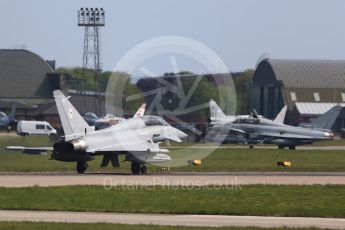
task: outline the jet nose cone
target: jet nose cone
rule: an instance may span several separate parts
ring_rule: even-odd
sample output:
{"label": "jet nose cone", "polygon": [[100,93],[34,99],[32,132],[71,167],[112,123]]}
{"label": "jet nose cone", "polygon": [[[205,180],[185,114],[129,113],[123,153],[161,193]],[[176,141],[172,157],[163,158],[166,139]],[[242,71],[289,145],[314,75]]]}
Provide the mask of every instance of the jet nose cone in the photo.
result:
{"label": "jet nose cone", "polygon": [[330,139],[334,139],[334,134],[331,132],[325,132],[324,131],[323,136]]}
{"label": "jet nose cone", "polygon": [[181,139],[182,139],[188,136],[187,134],[182,131],[178,129],[175,130],[177,136]]}
{"label": "jet nose cone", "polygon": [[333,139],[334,139],[334,133],[330,133],[330,138]]}

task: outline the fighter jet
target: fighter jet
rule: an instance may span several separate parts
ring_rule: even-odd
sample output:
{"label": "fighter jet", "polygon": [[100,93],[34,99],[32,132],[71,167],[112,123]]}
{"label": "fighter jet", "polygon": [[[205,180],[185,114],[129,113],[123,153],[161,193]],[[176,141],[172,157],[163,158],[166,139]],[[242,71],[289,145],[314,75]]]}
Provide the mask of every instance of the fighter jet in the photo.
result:
{"label": "fighter jet", "polygon": [[[235,115],[237,116],[225,115],[224,113],[214,100],[210,100],[209,107],[210,105],[210,120],[212,125],[221,124],[232,122],[238,119],[241,119],[250,118],[254,115],[255,115],[259,118],[263,118],[263,116],[254,113],[257,111],[253,110],[251,115]],[[284,123],[286,113],[287,109],[287,106],[284,106],[274,120],[274,122],[280,123]]]}
{"label": "fighter jet", "polygon": [[[143,103],[134,115],[133,118],[142,118],[145,122],[147,131],[152,134],[152,138],[154,142],[164,141],[168,140],[172,140],[176,142],[182,142],[181,139],[187,136],[185,133],[171,126],[163,119],[157,116],[149,115],[144,115],[146,109],[146,105],[147,104]],[[110,125],[114,125],[126,119],[125,118],[117,117],[114,118],[114,115],[108,114],[102,118],[98,118],[94,113],[89,112],[85,114],[84,118],[90,125],[90,122],[94,126],[99,129],[103,129],[109,127]]]}
{"label": "fighter jet", "polygon": [[275,120],[269,120],[257,114],[255,110],[253,111],[251,115],[237,116],[226,116],[215,102],[211,100],[210,104],[211,116],[211,130],[218,132],[225,133],[232,131],[238,132],[244,135],[248,141],[248,143],[269,143],[278,145],[280,149],[287,147],[294,150],[297,145],[311,144],[316,141],[320,141],[333,139],[334,136],[330,129],[336,118],[342,108],[341,106],[336,106],[312,122],[310,128],[298,127],[283,124],[286,108],[284,107]]}
{"label": "fighter jet", "polygon": [[16,104],[15,102],[12,106],[12,108],[11,112],[9,116],[7,116],[4,112],[0,111],[0,128],[3,129],[7,129],[9,131],[10,124],[11,125],[16,123],[15,114],[16,108]]}
{"label": "fighter jet", "polygon": [[[78,112],[65,96],[59,90],[55,90],[53,93],[64,132],[63,140],[58,142],[53,145],[51,158],[55,160],[66,162],[77,162],[76,169],[78,173],[84,173],[88,166],[87,162],[94,159],[98,155],[103,155],[102,167],[107,166],[110,161],[113,167],[119,167],[119,163],[118,156],[124,153],[126,161],[130,161],[132,165],[131,169],[133,174],[147,173],[146,163],[159,163],[171,160],[170,156],[166,154],[168,150],[159,148],[159,143],[153,141],[157,134],[162,134],[161,138],[170,138],[171,140],[180,141],[186,134],[172,127],[165,122],[157,117],[134,117],[123,121],[116,125],[100,130],[95,130],[94,126],[89,126]],[[24,151],[27,149],[20,146],[10,146],[6,149]],[[49,147],[38,147],[37,150],[42,152],[42,149],[50,150]],[[35,148],[30,147],[29,150],[34,152]]]}
{"label": "fighter jet", "polygon": [[[97,130],[98,129],[102,129],[111,126],[109,125],[113,125],[117,124],[122,121],[126,119],[124,118],[115,116],[111,114],[106,114],[106,115],[102,117],[98,117],[95,113],[90,112],[86,112],[84,116],[85,121],[91,126],[95,126]],[[142,117],[144,114],[146,109],[146,105],[147,104],[143,103],[134,115],[133,117]]]}

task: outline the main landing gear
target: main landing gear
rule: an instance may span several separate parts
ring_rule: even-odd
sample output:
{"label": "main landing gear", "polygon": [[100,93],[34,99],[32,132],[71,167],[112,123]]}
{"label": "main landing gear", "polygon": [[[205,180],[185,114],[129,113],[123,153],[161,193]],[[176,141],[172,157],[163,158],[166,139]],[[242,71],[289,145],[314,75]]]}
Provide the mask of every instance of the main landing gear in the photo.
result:
{"label": "main landing gear", "polygon": [[287,147],[291,150],[295,150],[296,148],[296,146],[287,146],[279,145],[278,148],[281,149],[285,149],[285,147]]}
{"label": "main landing gear", "polygon": [[84,161],[78,161],[77,164],[76,169],[79,174],[83,174],[86,170],[88,166],[88,164]]}
{"label": "main landing gear", "polygon": [[142,174],[146,174],[148,170],[147,169],[146,165],[134,162],[132,162],[131,168],[132,174],[139,175],[140,173]]}

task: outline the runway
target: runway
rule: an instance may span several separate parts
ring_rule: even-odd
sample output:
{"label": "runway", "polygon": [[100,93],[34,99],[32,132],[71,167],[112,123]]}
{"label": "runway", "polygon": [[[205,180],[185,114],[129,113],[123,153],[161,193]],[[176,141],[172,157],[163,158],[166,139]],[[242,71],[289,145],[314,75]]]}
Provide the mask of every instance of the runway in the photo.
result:
{"label": "runway", "polygon": [[82,175],[71,173],[17,173],[13,174],[7,173],[0,173],[0,187],[24,187],[39,186],[43,187],[52,186],[81,185],[123,186],[133,185],[144,186],[150,186],[154,185],[169,186],[175,185],[190,186],[225,185],[237,186],[238,185],[261,184],[297,185],[309,185],[318,184],[322,185],[329,184],[336,184],[345,185],[345,173],[340,172],[338,173],[287,173],[278,172],[258,173],[247,172],[229,173],[223,173],[179,173],[143,175],[111,174],[87,173]]}
{"label": "runway", "polygon": [[[184,148],[199,149],[215,149],[213,148],[222,149],[249,149],[249,145],[245,144],[241,145],[236,144],[232,145],[217,145],[213,146],[205,144],[197,144],[186,147],[187,146],[168,146],[163,148],[172,149],[180,149]],[[303,145],[301,146],[296,146],[296,150],[311,150],[309,151],[318,150],[322,150],[326,151],[333,150],[345,150],[345,146],[339,145],[338,147],[337,145],[331,146],[327,146],[307,145]],[[278,147],[274,145],[266,145],[258,144],[253,146],[254,149],[278,149]]]}
{"label": "runway", "polygon": [[101,223],[124,224],[141,224],[192,226],[215,227],[235,226],[258,227],[286,227],[295,228],[299,227],[303,228],[310,227],[337,229],[345,229],[345,219],[325,218],[282,217],[270,217],[248,216],[235,216],[213,215],[193,215],[159,214],[139,214],[117,213],[105,213],[83,212],[69,212],[47,211],[24,211],[0,210],[0,221],[19,221],[42,222],[55,222],[78,223]]}

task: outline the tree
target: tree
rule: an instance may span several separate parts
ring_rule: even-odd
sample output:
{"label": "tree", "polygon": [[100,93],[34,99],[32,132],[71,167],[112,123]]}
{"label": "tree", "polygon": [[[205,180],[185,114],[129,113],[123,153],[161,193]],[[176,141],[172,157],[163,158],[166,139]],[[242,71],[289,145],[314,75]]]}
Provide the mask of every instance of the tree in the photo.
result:
{"label": "tree", "polygon": [[249,106],[249,84],[252,80],[255,70],[251,69],[248,69],[244,71],[238,74],[238,76],[234,77],[233,77],[236,90],[237,94],[237,114],[248,114]]}

